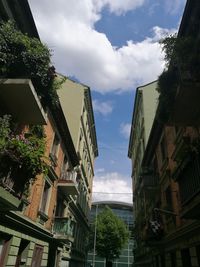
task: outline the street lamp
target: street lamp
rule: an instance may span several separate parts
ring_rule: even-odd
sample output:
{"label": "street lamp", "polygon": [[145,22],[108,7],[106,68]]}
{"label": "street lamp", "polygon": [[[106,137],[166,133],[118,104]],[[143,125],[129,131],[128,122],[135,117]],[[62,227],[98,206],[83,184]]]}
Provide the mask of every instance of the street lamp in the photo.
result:
{"label": "street lamp", "polygon": [[97,227],[97,218],[98,208],[98,204],[96,204],[95,219],[95,227],[94,236],[94,240],[93,255],[93,267],[95,267],[95,261],[96,247],[96,241]]}

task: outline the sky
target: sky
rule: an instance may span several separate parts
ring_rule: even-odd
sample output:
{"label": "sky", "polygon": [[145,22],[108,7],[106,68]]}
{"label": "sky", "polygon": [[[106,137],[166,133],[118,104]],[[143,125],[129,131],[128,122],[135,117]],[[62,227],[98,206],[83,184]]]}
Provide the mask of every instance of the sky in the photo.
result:
{"label": "sky", "polygon": [[159,40],[168,35],[178,31],[186,0],[55,0],[29,0],[30,7],[42,42],[48,45],[52,52],[52,62],[58,72],[87,85],[91,88],[97,136],[99,155],[95,163],[95,174],[93,188],[93,201],[108,200],[120,201],[132,203],[131,170],[131,161],[127,157],[131,123],[135,92],[137,87],[156,80],[163,69],[165,65],[163,58],[164,57]]}

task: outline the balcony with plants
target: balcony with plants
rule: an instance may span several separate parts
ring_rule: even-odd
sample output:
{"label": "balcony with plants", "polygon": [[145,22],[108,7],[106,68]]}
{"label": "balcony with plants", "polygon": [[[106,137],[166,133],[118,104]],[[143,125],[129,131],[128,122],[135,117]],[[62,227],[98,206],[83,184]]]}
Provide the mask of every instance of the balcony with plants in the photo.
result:
{"label": "balcony with plants", "polygon": [[22,132],[18,124],[13,121],[10,115],[5,115],[0,118],[0,190],[1,208],[5,210],[14,210],[18,209],[22,199],[26,199],[29,193],[29,188],[31,184],[35,179],[37,175],[47,172],[48,167],[45,161],[44,155],[45,149],[45,143],[43,130],[41,126],[33,126],[28,128],[30,129],[26,132]]}
{"label": "balcony with plants", "polygon": [[43,110],[47,105],[52,107],[56,105],[58,101],[58,96],[56,91],[64,81],[56,79],[55,69],[51,64],[51,52],[46,45],[42,44],[38,39],[29,37],[28,35],[24,34],[18,30],[13,22],[9,21],[0,25],[0,48],[1,46],[0,55],[1,60],[0,63],[0,85],[1,111],[14,116],[19,122],[35,124],[46,124],[45,117]]}
{"label": "balcony with plants", "polygon": [[158,90],[160,94],[158,112],[158,119],[163,122],[173,125],[185,126],[192,125],[199,125],[200,121],[199,96],[200,98],[200,38],[191,36],[183,37],[172,35],[162,40],[161,43],[165,52],[166,68],[159,77],[158,82]]}

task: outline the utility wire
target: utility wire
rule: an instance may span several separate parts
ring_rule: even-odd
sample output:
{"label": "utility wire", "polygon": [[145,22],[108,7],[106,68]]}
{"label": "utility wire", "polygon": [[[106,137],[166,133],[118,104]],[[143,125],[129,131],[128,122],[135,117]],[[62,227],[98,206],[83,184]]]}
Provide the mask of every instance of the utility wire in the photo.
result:
{"label": "utility wire", "polygon": [[132,194],[134,193],[120,192],[112,192],[114,193],[110,192],[93,192],[91,193],[104,194]]}

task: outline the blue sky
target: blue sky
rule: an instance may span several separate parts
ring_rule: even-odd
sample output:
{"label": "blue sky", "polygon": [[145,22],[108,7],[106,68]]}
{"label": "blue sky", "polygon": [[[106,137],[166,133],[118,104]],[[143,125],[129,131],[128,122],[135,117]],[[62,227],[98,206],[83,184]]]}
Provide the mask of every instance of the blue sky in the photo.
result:
{"label": "blue sky", "polygon": [[99,156],[96,161],[95,168],[94,192],[107,192],[107,194],[94,194],[94,200],[109,199],[131,202],[131,163],[127,156],[130,126],[136,87],[155,80],[164,68],[163,55],[159,43],[159,39],[178,30],[186,0],[66,0],[59,0],[55,2],[47,0],[28,0],[42,41],[48,45],[53,51],[53,62],[58,72],[77,79],[91,87],[99,150]]}

